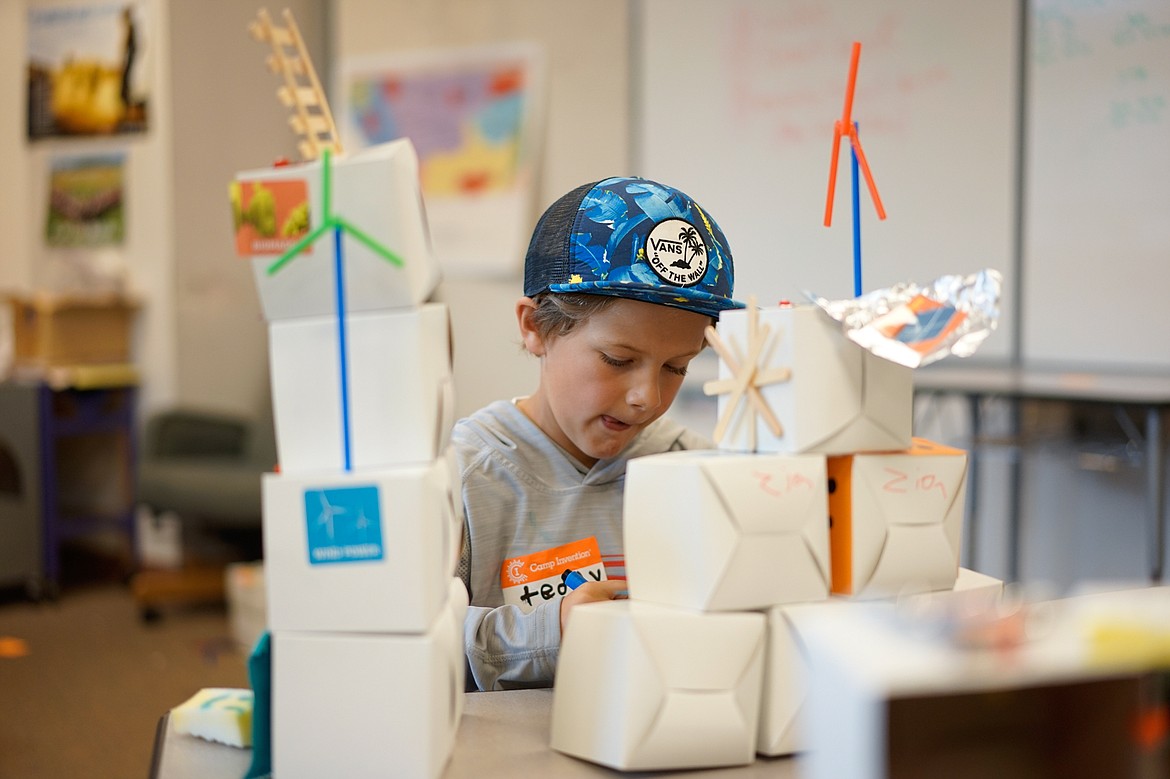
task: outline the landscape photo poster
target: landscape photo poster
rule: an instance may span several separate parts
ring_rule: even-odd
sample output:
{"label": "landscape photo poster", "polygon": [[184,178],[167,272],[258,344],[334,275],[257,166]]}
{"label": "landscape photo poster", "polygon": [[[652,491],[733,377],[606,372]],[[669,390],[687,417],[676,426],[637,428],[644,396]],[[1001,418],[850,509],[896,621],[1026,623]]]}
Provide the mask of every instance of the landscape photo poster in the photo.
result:
{"label": "landscape photo poster", "polygon": [[532,222],[536,169],[541,147],[541,118],[543,114],[543,52],[536,45],[513,43],[368,56],[342,62],[338,69],[339,123],[347,149],[358,149],[409,137],[419,157],[421,187],[435,252],[445,273],[452,276],[476,277],[512,274],[520,267]]}
{"label": "landscape photo poster", "polygon": [[[309,194],[307,181],[303,179],[287,180],[255,180],[230,182],[229,190],[236,240],[236,251],[239,256],[283,255],[308,234],[310,227]],[[312,253],[312,246],[311,242],[300,249],[300,253]]]}
{"label": "landscape photo poster", "polygon": [[34,7],[28,9],[27,51],[27,75],[28,137],[33,140],[61,136],[88,136],[146,132],[148,126],[150,69],[154,54],[147,33],[145,1],[126,2],[93,2],[84,4]]}
{"label": "landscape photo poster", "polygon": [[89,155],[58,156],[52,160],[49,176],[49,199],[45,232],[45,243],[51,247],[74,247],[89,248],[123,245],[125,233],[124,203],[125,153],[102,153]]}

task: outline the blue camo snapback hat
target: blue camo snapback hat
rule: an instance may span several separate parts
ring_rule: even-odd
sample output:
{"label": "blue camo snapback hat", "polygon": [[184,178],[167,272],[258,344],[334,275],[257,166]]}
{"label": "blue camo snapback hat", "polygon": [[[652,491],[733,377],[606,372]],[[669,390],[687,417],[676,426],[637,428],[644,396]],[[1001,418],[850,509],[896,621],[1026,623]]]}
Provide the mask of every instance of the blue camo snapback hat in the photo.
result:
{"label": "blue camo snapback hat", "polygon": [[645,178],[616,177],[578,187],[554,202],[538,220],[525,259],[524,295],[530,297],[543,292],[609,295],[675,307],[718,318],[721,311],[745,306],[732,298],[734,270],[728,242],[716,222],[685,193]]}

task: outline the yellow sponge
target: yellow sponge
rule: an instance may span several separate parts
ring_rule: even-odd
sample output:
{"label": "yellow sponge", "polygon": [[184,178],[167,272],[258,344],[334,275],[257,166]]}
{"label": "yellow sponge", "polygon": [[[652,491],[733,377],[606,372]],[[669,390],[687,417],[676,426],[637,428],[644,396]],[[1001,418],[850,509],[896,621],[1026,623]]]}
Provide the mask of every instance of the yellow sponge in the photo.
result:
{"label": "yellow sponge", "polygon": [[238,747],[250,747],[252,742],[253,691],[249,689],[217,688],[204,688],[187,701],[171,710],[171,722],[175,731]]}

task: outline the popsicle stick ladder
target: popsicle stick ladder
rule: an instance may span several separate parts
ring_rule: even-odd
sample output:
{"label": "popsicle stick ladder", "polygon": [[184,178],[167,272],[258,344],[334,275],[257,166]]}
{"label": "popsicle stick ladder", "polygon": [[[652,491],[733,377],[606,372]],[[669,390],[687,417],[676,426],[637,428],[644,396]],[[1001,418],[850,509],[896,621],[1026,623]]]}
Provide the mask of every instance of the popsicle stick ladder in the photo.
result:
{"label": "popsicle stick ladder", "polygon": [[281,77],[284,83],[276,92],[281,103],[293,111],[289,121],[294,132],[302,138],[298,144],[298,150],[305,160],[316,160],[325,149],[339,154],[342,150],[334,120],[321,85],[291,11],[285,9],[282,15],[285,23],[283,27],[274,25],[267,9],[261,9],[248,29],[254,39],[271,44],[272,52],[266,61],[270,70]]}

